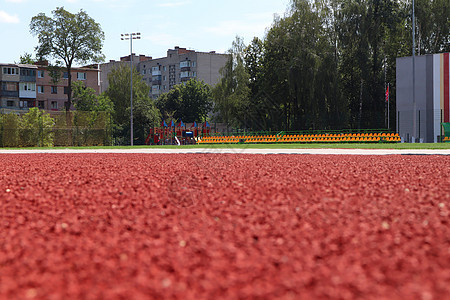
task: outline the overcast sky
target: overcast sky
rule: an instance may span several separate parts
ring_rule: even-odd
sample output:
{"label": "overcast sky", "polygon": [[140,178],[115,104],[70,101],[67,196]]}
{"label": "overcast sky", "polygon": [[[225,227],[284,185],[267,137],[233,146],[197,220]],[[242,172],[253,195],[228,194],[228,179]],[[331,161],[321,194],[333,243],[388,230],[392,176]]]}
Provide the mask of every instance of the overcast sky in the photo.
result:
{"label": "overcast sky", "polygon": [[166,55],[167,49],[177,46],[204,52],[215,51],[222,53],[229,49],[236,35],[243,37],[246,44],[255,36],[263,38],[267,29],[271,26],[275,14],[283,16],[290,0],[140,0],[0,0],[0,31],[2,35],[0,45],[0,63],[12,63],[18,60],[25,52],[34,54],[34,48],[37,44],[37,39],[30,34],[29,25],[32,17],[42,12],[49,16],[54,9],[62,6],[72,13],[77,13],[81,9],[85,10],[94,20],[100,24],[105,34],[105,38],[103,51],[107,61],[112,59],[117,60],[122,56],[128,55],[130,51],[129,42],[120,40],[120,33],[140,32],[143,39],[133,41],[133,52],[158,58]]}

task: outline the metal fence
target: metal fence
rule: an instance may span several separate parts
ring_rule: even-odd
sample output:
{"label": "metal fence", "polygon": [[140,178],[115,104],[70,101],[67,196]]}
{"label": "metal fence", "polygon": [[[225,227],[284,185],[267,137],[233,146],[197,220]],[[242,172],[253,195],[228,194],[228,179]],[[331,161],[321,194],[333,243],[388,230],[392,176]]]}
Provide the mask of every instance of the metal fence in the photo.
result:
{"label": "metal fence", "polygon": [[6,112],[0,112],[0,147],[40,147],[85,146],[103,146],[112,144],[112,124],[110,114],[105,112],[85,112],[81,111],[59,112],[34,111],[31,113],[10,111]]}

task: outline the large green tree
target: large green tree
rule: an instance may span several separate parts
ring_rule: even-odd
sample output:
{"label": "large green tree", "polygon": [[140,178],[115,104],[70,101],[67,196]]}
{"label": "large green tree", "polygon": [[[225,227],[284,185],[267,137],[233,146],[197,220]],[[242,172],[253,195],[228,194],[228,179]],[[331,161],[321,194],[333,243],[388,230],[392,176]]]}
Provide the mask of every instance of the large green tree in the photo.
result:
{"label": "large green tree", "polygon": [[273,126],[278,129],[292,130],[307,129],[321,129],[328,128],[331,120],[345,120],[345,118],[339,118],[338,110],[343,106],[338,90],[337,67],[337,58],[333,35],[330,32],[332,28],[330,13],[323,8],[324,3],[319,1],[315,3],[305,0],[297,0],[291,2],[290,8],[284,18],[275,19],[273,26],[269,30],[265,40],[265,55],[262,60],[264,73],[263,85],[265,91],[271,96],[266,98],[278,113],[274,115]]}
{"label": "large green tree", "polygon": [[[105,94],[113,102],[114,106],[113,120],[115,127],[116,144],[124,144],[129,141],[130,131],[130,69],[128,65],[123,64],[112,70],[108,75],[109,86]],[[156,107],[154,102],[149,96],[150,88],[142,79],[142,77],[137,70],[133,67],[133,121],[135,144],[143,144],[150,127],[158,126],[160,121],[160,112]]]}
{"label": "large green tree", "polygon": [[[427,54],[443,52],[450,52],[450,1],[446,0],[415,0],[416,21],[417,47],[418,54]],[[409,10],[409,5],[404,7]]]}
{"label": "large green tree", "polygon": [[32,34],[38,38],[38,46],[36,47],[37,57],[42,59],[49,58],[55,58],[58,64],[63,64],[67,70],[68,74],[68,89],[66,106],[65,107],[67,112],[71,107],[72,87],[72,77],[71,72],[72,68],[75,63],[84,64],[90,62],[100,62],[104,60],[102,50],[104,35],[100,25],[84,11],[82,10],[75,14],[68,12],[63,7],[59,7],[52,12],[53,18],[41,13],[31,19],[30,30]]}
{"label": "large green tree", "polygon": [[244,52],[245,46],[242,38],[236,36],[236,38],[228,52],[229,57],[226,63],[220,72],[222,76],[221,80],[216,85],[213,90],[216,119],[227,124],[227,126],[243,127],[247,127],[246,121],[248,117],[247,113],[250,102],[250,91],[249,83],[250,77],[245,67],[244,58]]}
{"label": "large green tree", "polygon": [[73,100],[75,109],[81,111],[101,111],[106,112],[112,114],[114,113],[114,105],[110,98],[105,94],[97,95],[94,89],[87,87],[85,87],[84,83],[80,81],[73,82]]}
{"label": "large green tree", "polygon": [[211,88],[205,83],[192,78],[184,84],[177,85],[167,93],[162,94],[158,99],[156,103],[163,115],[164,120],[172,118],[178,120],[190,123],[195,121],[200,122],[205,122],[212,108],[212,97]]}

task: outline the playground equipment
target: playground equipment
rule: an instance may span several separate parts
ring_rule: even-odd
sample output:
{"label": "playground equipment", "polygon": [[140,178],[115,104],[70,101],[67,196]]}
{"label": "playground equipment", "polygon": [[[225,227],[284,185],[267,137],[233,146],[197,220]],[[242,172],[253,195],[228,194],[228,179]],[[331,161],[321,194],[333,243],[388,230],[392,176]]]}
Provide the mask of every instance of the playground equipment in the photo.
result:
{"label": "playground equipment", "polygon": [[196,122],[187,124],[180,120],[179,122],[175,123],[172,120],[169,125],[164,121],[163,121],[159,127],[150,128],[149,133],[146,139],[145,143],[148,145],[179,145],[194,144],[203,137],[207,137],[211,135],[211,127],[208,122],[200,123],[202,124]]}

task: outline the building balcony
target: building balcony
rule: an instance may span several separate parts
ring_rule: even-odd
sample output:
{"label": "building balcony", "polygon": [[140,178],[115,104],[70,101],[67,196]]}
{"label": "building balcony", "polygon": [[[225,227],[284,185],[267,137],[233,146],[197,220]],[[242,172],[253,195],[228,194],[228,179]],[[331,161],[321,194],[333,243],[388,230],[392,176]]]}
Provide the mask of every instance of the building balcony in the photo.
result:
{"label": "building balcony", "polygon": [[190,72],[186,71],[184,71],[180,73],[180,77],[181,79],[185,78],[189,78],[190,76]]}
{"label": "building balcony", "polygon": [[159,70],[152,70],[152,76],[161,76],[161,71]]}
{"label": "building balcony", "polygon": [[189,68],[191,66],[191,62],[189,61],[183,61],[181,62],[180,63],[180,67],[181,69],[185,68]]}
{"label": "building balcony", "polygon": [[20,75],[20,81],[23,82],[36,82],[36,76],[30,76]]}
{"label": "building balcony", "polygon": [[36,91],[20,90],[19,93],[19,97],[22,98],[27,98],[36,99],[37,95]]}
{"label": "building balcony", "polygon": [[0,96],[3,97],[13,97],[18,98],[19,96],[19,92],[17,91],[8,91],[0,90]]}
{"label": "building balcony", "polygon": [[152,88],[152,95],[160,95],[162,93],[161,89],[161,85],[153,85]]}
{"label": "building balcony", "polygon": [[155,79],[152,81],[152,85],[155,86],[160,86],[162,81],[160,80],[162,79],[157,80],[157,78],[155,81]]}

